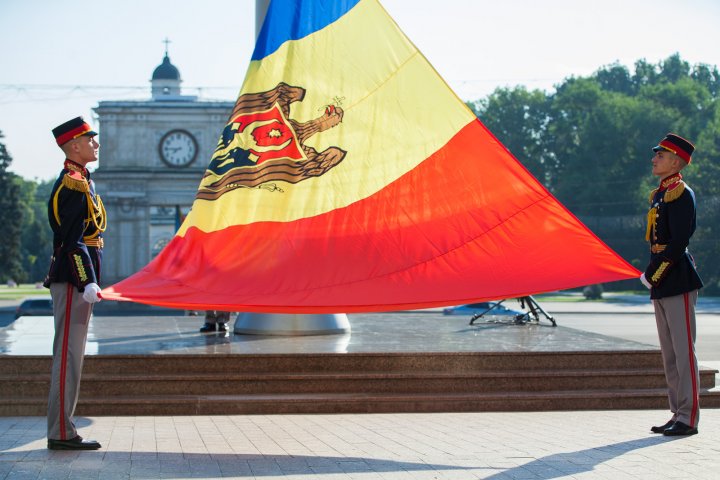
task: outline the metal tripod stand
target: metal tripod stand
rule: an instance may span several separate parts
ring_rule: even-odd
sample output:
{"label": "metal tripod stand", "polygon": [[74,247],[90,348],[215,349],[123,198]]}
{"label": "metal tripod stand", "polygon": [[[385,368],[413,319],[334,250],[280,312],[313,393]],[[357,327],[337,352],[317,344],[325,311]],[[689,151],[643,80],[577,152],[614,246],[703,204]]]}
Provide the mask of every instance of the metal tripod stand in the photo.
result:
{"label": "metal tripod stand", "polygon": [[[553,327],[557,326],[555,319],[541,307],[535,299],[531,295],[517,298],[524,310],[527,306],[527,312],[515,316],[514,321],[515,324],[525,324],[530,322],[535,323],[539,323],[540,318],[540,314],[544,315],[547,320],[550,321]],[[470,325],[473,325],[476,320],[491,312],[494,309],[502,304],[507,299],[503,299],[495,304],[484,312],[474,314],[470,321]]]}

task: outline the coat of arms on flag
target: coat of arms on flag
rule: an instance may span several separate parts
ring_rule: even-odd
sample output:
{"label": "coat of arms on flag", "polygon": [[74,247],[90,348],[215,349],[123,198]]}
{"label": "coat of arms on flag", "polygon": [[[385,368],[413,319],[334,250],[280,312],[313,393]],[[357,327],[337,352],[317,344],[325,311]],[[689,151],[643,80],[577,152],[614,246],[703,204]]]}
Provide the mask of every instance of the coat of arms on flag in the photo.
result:
{"label": "coat of arms on flag", "polygon": [[325,105],[322,115],[304,122],[291,118],[291,107],[293,103],[303,101],[306,89],[281,83],[273,89],[265,92],[244,94],[239,97],[227,124],[223,131],[197,195],[198,199],[213,200],[236,188],[251,188],[271,184],[278,189],[272,182],[281,181],[289,183],[296,183],[311,177],[322,175],[342,161],[347,153],[334,145],[319,152],[307,142],[315,134],[337,126],[342,122],[343,110],[339,105]]}

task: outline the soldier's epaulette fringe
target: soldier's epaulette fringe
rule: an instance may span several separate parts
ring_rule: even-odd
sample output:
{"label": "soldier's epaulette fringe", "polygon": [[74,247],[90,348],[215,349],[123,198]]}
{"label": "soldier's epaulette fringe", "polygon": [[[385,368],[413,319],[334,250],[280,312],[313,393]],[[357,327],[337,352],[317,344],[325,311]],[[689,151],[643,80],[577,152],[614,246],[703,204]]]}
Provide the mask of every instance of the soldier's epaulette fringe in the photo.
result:
{"label": "soldier's epaulette fringe", "polygon": [[664,202],[667,203],[676,200],[681,196],[685,189],[686,185],[684,181],[681,181],[676,184],[672,186],[665,192],[664,197]]}
{"label": "soldier's epaulette fringe", "polygon": [[655,195],[658,190],[658,188],[652,190],[649,195],[649,203],[652,204]]}
{"label": "soldier's epaulette fringe", "polygon": [[69,172],[63,176],[62,182],[63,186],[67,188],[72,190],[81,192],[86,193],[90,191],[89,185],[86,179],[81,175],[75,172]]}

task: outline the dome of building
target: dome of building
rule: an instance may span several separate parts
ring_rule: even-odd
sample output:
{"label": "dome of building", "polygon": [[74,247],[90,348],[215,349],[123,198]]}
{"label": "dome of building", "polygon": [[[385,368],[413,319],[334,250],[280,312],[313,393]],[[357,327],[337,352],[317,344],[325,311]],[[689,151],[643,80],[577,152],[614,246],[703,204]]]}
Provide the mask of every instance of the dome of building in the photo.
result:
{"label": "dome of building", "polygon": [[171,63],[169,58],[166,54],[162,62],[154,71],[152,76],[152,80],[180,80],[180,74],[178,69]]}

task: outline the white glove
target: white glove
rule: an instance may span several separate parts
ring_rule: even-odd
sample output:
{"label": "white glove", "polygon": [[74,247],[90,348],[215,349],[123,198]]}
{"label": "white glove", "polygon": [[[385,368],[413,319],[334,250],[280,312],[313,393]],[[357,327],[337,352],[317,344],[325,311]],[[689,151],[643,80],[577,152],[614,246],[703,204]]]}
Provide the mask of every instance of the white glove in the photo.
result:
{"label": "white glove", "polygon": [[101,289],[96,283],[91,283],[86,285],[83,294],[83,299],[87,302],[92,304],[100,301],[101,299],[100,293]]}
{"label": "white glove", "polygon": [[647,280],[644,273],[640,276],[640,280],[643,285],[649,289],[653,288],[652,287],[652,286]]}

